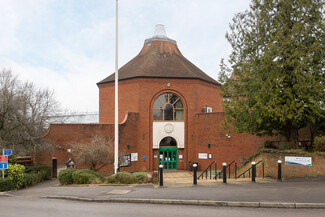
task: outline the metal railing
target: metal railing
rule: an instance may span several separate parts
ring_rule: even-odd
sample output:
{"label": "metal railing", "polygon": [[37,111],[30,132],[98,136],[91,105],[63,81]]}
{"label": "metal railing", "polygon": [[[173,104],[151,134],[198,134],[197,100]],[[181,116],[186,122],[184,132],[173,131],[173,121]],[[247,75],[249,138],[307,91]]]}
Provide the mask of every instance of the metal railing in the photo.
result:
{"label": "metal railing", "polygon": [[[216,161],[213,161],[198,177],[197,179],[204,178],[204,174],[206,179],[208,178],[208,174],[209,172],[209,176],[211,180],[212,178],[212,171],[214,171],[216,175],[217,171],[217,165]],[[214,166],[214,170],[212,170],[213,164]],[[214,180],[216,178],[214,177],[213,177]]]}
{"label": "metal railing", "polygon": [[[234,177],[236,180],[237,176],[237,164],[235,160],[233,161],[229,164],[226,166],[226,171],[228,167],[228,178],[231,178],[231,165],[235,164],[234,165],[235,173]],[[223,171],[222,169],[219,173],[218,172],[214,178],[215,179],[217,179],[218,175],[220,180],[221,179],[221,175],[223,175]]]}
{"label": "metal railing", "polygon": [[[243,176],[242,178],[246,178],[245,175],[248,171],[249,179],[251,177],[251,173],[252,167],[249,168],[237,177],[237,178],[241,178],[240,177]],[[263,178],[264,180],[264,162],[265,161],[261,160],[260,161],[256,163],[256,166],[261,163],[262,163],[262,168]]]}

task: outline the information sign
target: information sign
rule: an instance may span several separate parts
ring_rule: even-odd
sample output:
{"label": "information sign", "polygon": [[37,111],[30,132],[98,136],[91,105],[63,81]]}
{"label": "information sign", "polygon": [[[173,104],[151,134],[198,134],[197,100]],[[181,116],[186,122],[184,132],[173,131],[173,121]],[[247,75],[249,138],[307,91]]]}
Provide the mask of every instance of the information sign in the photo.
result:
{"label": "information sign", "polygon": [[130,166],[131,164],[131,154],[124,154],[122,158],[122,161],[120,165],[122,167]]}
{"label": "information sign", "polygon": [[312,166],[312,158],[310,157],[303,157],[289,156],[285,156],[285,165],[293,165],[308,166]]}
{"label": "information sign", "polygon": [[199,159],[208,159],[208,157],[207,153],[199,153],[198,156]]}
{"label": "information sign", "polygon": [[8,169],[8,163],[6,162],[7,163],[1,162],[0,165],[0,169]]}
{"label": "information sign", "polygon": [[12,150],[10,149],[5,150],[7,149],[5,149],[3,154],[6,155],[11,155],[12,154]]}
{"label": "information sign", "polygon": [[138,161],[138,153],[131,153],[131,161]]}

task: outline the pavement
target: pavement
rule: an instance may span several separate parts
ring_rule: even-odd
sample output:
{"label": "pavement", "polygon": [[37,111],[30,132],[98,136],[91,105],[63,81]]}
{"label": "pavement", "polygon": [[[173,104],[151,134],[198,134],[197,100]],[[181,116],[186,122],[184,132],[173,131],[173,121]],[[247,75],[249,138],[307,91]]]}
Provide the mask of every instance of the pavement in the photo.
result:
{"label": "pavement", "polygon": [[257,178],[256,183],[252,183],[250,179],[228,179],[227,184],[223,184],[221,180],[199,180],[198,185],[193,186],[193,177],[188,172],[181,173],[164,173],[164,187],[160,187],[152,184],[132,185],[78,185],[60,186],[58,180],[56,179],[31,186],[21,190],[6,192],[2,192],[0,196],[9,196],[30,198],[35,197],[74,200],[92,202],[113,202],[136,203],[163,204],[199,205],[206,206],[247,207],[272,208],[304,208],[325,209],[325,180],[310,180],[288,181],[278,182],[273,179],[267,179]]}

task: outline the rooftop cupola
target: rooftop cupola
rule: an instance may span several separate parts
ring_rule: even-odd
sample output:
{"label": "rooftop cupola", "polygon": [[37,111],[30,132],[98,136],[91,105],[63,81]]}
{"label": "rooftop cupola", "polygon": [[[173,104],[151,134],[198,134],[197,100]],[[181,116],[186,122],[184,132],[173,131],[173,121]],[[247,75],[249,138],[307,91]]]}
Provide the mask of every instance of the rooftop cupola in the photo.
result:
{"label": "rooftop cupola", "polygon": [[[183,56],[177,45],[176,41],[167,37],[164,25],[158,24],[155,28],[154,35],[150,38],[146,39],[142,48],[139,54],[119,69],[119,80],[124,80],[138,78],[163,78],[186,79],[197,79],[218,85],[221,85],[216,81],[210,77],[188,60]],[[115,81],[115,75],[114,73],[96,84],[99,85]]]}
{"label": "rooftop cupola", "polygon": [[168,38],[165,30],[165,26],[162,24],[157,24],[155,27],[154,35],[150,38],[146,39],[145,42],[148,42],[146,43],[151,44],[152,41],[169,41],[176,44],[176,41],[172,39]]}

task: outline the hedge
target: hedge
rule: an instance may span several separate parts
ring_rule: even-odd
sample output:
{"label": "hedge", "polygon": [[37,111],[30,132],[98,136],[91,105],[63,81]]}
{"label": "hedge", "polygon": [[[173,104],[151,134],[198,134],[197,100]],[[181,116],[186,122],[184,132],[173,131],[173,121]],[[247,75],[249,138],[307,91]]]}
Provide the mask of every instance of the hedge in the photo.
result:
{"label": "hedge", "polygon": [[[134,175],[130,173],[126,172],[120,172],[118,173],[110,176],[106,179],[106,183],[124,184],[134,184],[139,183],[139,181],[137,177],[137,175]],[[139,176],[144,176],[141,174],[139,174]],[[142,180],[142,177],[141,178]]]}
{"label": "hedge", "polygon": [[50,180],[52,176],[52,170],[51,166],[44,165],[29,167],[25,169],[25,167],[21,165],[17,164],[12,164],[14,165],[9,164],[9,166],[7,170],[6,171],[6,176],[8,176],[4,179],[1,179],[0,184],[0,191],[7,191],[17,189],[41,182],[43,181]]}
{"label": "hedge", "polygon": [[33,174],[37,174],[39,177],[39,182],[46,181],[46,180],[50,180],[52,177],[52,167],[47,165],[37,165],[39,166],[34,166],[28,167],[26,168],[25,173]]}
{"label": "hedge", "polygon": [[104,179],[102,175],[101,174],[91,170],[85,169],[84,170],[80,169],[74,169],[70,168],[65,170],[60,171],[58,178],[60,182],[62,185],[73,184],[86,184],[95,183],[100,183],[104,182]]}
{"label": "hedge", "polygon": [[5,191],[14,190],[15,188],[15,186],[13,182],[7,178],[3,179],[0,179],[0,191]]}

